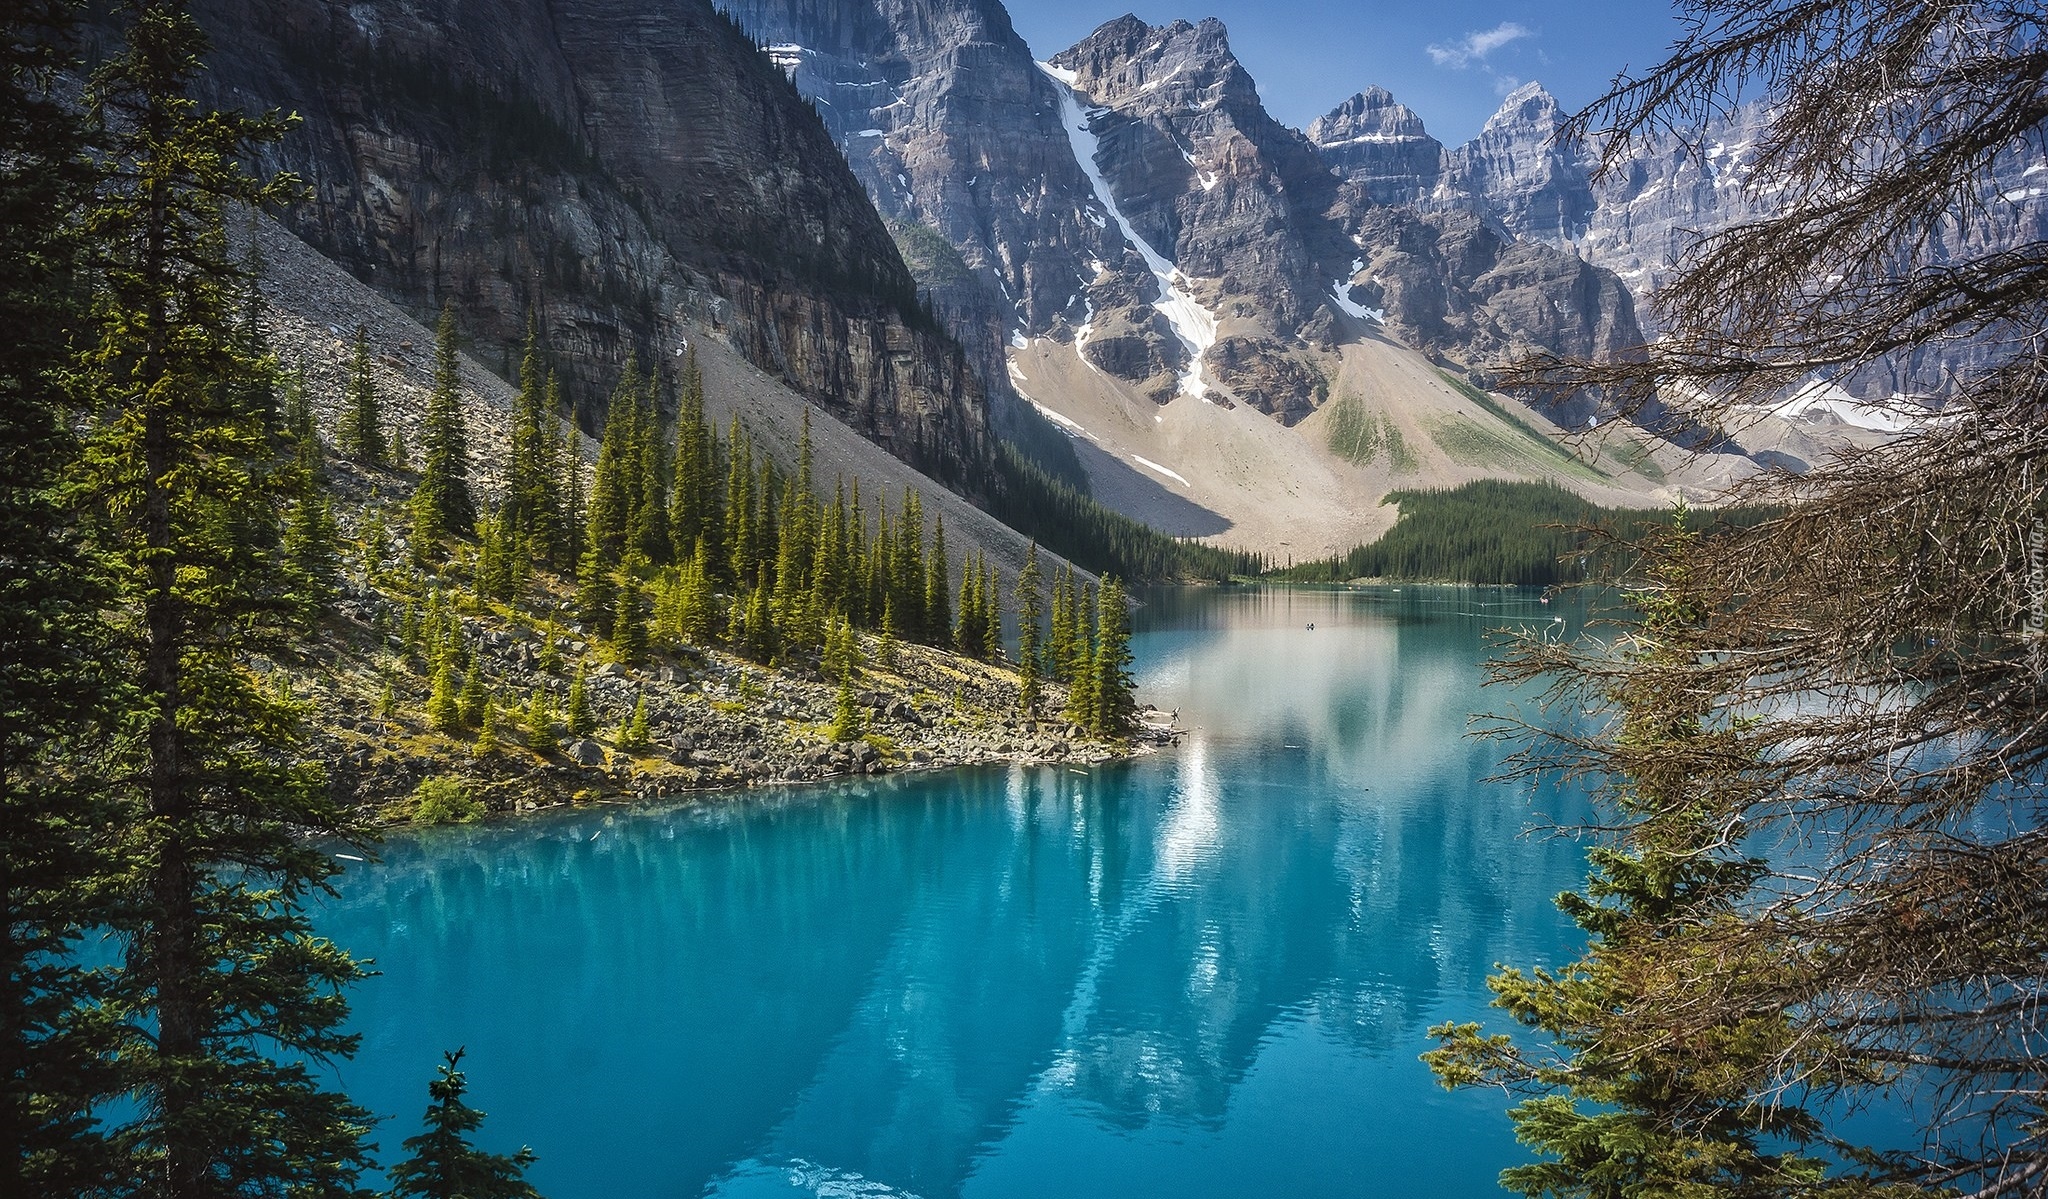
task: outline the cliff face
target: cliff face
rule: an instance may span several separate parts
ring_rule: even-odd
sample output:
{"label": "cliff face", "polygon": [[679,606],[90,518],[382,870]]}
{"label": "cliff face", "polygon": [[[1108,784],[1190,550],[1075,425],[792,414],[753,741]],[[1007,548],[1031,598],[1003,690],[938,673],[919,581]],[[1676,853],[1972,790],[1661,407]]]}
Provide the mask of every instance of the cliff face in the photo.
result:
{"label": "cliff face", "polygon": [[[1002,346],[1010,325],[1032,333],[1085,319],[1077,288],[1089,262],[1115,256],[1117,236],[1083,216],[1091,187],[1069,149],[1054,84],[1041,73],[1003,8],[992,0],[733,0],[724,7],[753,37],[770,45],[770,54],[817,108],[876,205],[904,240],[919,281],[1001,379]],[[954,249],[966,272],[950,271],[942,256],[916,249],[930,232]]]}
{"label": "cliff face", "polygon": [[218,102],[289,109],[303,120],[268,164],[299,172],[313,195],[285,218],[299,236],[417,315],[454,303],[478,358],[508,368],[532,308],[571,390],[585,404],[599,404],[629,351],[666,365],[684,350],[686,318],[711,325],[752,360],[907,460],[956,477],[986,450],[986,400],[957,343],[919,308],[915,285],[892,238],[816,117],[774,65],[704,0],[457,0],[429,7],[394,0],[199,0],[194,8],[215,41],[211,78]]}
{"label": "cliff face", "polygon": [[[1591,146],[1560,147],[1553,140],[1565,117],[1553,97],[1533,83],[1510,95],[1474,141],[1435,155],[1419,120],[1382,89],[1368,89],[1310,125],[1309,137],[1355,192],[1377,204],[1402,207],[1423,224],[1440,225],[1454,212],[1474,215],[1507,237],[1568,252],[1617,276],[1654,332],[1654,297],[1702,238],[1773,212],[1778,193],[1754,175],[1754,161],[1769,115],[1755,104],[1739,107],[1688,136],[1666,133],[1637,148],[1619,168],[1596,180],[1597,155]],[[2016,157],[1998,166],[1996,186],[1982,204],[1934,229],[1924,255],[1930,262],[1955,261],[2048,240],[2048,190],[2039,187],[2037,162]],[[1865,398],[1943,391],[1952,374],[1992,362],[2004,351],[1993,345],[1956,341],[1867,369],[1846,385]],[[1409,329],[1429,327],[1427,304],[1408,311],[1398,296],[1414,294],[1413,281],[1390,291],[1390,324],[1398,307]]]}

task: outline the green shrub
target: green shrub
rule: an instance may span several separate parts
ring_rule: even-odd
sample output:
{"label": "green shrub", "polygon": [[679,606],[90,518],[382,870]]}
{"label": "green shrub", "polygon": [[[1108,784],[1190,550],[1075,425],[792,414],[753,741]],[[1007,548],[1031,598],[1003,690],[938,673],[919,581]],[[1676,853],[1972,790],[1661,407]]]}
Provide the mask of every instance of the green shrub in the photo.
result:
{"label": "green shrub", "polygon": [[473,822],[481,818],[485,811],[483,804],[471,795],[462,780],[448,777],[433,777],[422,781],[413,793],[413,823],[421,825],[435,825]]}

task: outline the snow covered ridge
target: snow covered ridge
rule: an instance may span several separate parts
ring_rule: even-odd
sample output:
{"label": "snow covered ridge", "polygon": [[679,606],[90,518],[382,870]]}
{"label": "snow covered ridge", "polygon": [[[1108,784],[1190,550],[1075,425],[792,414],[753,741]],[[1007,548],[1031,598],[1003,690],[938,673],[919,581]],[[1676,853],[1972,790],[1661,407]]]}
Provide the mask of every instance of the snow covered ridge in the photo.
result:
{"label": "snow covered ridge", "polygon": [[[1333,285],[1333,298],[1339,309],[1356,318],[1380,324],[1385,324],[1385,309],[1368,308],[1355,302],[1350,294],[1352,284],[1349,278],[1337,280]],[[1364,259],[1354,259],[1350,275],[1354,278],[1364,265]]]}
{"label": "snow covered ridge", "polygon": [[1216,340],[1218,319],[1183,286],[1187,278],[1137,233],[1119,208],[1112,189],[1096,161],[1099,143],[1075,90],[1078,73],[1038,61],[1037,68],[1060,85],[1061,120],[1078,164],[1091,183],[1095,196],[1131,246],[1136,249],[1157,281],[1160,295],[1154,304],[1188,352],[1191,364],[1178,382],[1181,393],[1206,400],[1209,387],[1203,367],[1203,356]]}

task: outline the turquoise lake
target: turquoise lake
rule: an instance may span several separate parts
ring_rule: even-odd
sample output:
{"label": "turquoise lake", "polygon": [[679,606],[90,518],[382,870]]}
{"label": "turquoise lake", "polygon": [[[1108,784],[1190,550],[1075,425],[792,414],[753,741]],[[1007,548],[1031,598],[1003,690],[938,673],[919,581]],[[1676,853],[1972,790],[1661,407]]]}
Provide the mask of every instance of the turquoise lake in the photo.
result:
{"label": "turquoise lake", "polygon": [[480,1142],[540,1154],[530,1179],[551,1199],[615,1196],[1495,1196],[1498,1170],[1520,1159],[1498,1093],[1444,1093],[1417,1059],[1437,1021],[1505,1018],[1487,1008],[1484,981],[1495,963],[1564,962],[1580,942],[1551,899],[1582,877],[1582,846],[1529,829],[1584,816],[1578,796],[1487,782],[1508,747],[1468,736],[1470,713],[1508,708],[1516,697],[1479,686],[1491,628],[1517,626],[1577,633],[1578,609],[1519,591],[1415,588],[1357,591],[1223,588],[1146,593],[1134,645],[1140,698],[1177,711],[1190,733],[1180,747],[1107,768],[1007,767],[723,796],[667,807],[594,811],[393,839],[375,863],[353,864],[315,922],[381,971],[353,993],[363,1048],[339,1080],[377,1115],[384,1161],[415,1131],[440,1051],[466,1045],[471,1102],[489,1113]]}

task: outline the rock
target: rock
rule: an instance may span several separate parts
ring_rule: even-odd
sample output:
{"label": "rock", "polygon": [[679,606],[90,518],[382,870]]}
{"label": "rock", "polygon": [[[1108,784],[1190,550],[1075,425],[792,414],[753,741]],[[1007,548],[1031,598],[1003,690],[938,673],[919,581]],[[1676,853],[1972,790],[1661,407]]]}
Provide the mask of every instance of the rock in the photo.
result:
{"label": "rock", "polygon": [[605,749],[596,742],[588,739],[578,739],[565,746],[565,752],[570,759],[578,764],[586,767],[603,765],[606,759]]}

